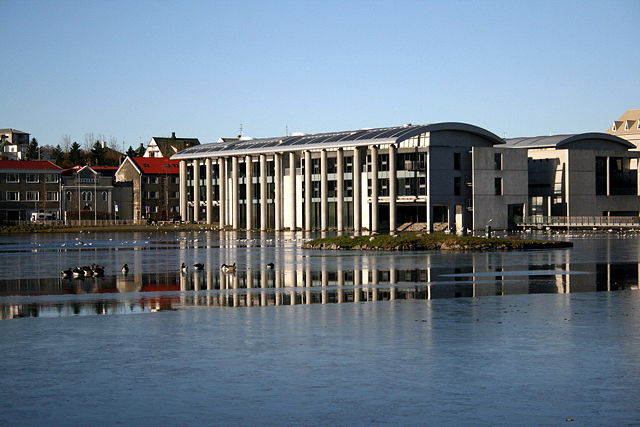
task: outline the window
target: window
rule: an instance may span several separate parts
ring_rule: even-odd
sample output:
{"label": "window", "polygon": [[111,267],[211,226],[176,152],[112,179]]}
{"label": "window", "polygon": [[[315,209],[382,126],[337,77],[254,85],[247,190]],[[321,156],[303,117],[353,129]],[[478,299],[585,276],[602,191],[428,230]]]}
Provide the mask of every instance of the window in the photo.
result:
{"label": "window", "polygon": [[37,191],[26,191],[26,196],[25,200],[28,201],[38,201],[39,199],[39,192]]}
{"label": "window", "polygon": [[179,177],[174,177],[176,176],[172,177],[171,178],[171,183],[174,184],[178,184],[179,182]]}
{"label": "window", "polygon": [[170,192],[170,198],[175,199],[179,198],[179,192]]}
{"label": "window", "polygon": [[67,191],[66,194],[66,200],[69,201],[72,199],[72,193],[71,191]]}
{"label": "window", "polygon": [[452,153],[454,154],[454,158],[453,160],[454,164],[453,168],[455,169],[453,170],[460,170],[461,168],[461,153]]}
{"label": "window", "polygon": [[454,195],[459,196],[461,195],[461,177],[454,177]]}
{"label": "window", "polygon": [[92,193],[88,191],[83,191],[82,194],[82,200],[85,201],[91,201],[92,199]]}
{"label": "window", "polygon": [[6,174],[6,182],[9,183],[18,183],[19,181],[19,174],[15,173],[8,173],[10,174]]}
{"label": "window", "polygon": [[57,183],[59,180],[59,178],[57,174],[46,174],[45,177],[45,182],[50,183]]}
{"label": "window", "polygon": [[108,193],[105,191],[104,191],[100,194],[102,195],[102,199],[103,201],[107,201],[108,199]]}
{"label": "window", "polygon": [[58,201],[59,193],[55,191],[47,191],[47,201]]}
{"label": "window", "polygon": [[19,193],[20,192],[14,191],[8,191],[6,194],[6,200],[9,201],[18,201],[20,200]]}
{"label": "window", "polygon": [[494,162],[495,170],[502,170],[502,153],[494,153]]}
{"label": "window", "polygon": [[39,178],[38,174],[32,173],[28,173],[30,174],[26,174],[26,182],[29,183],[37,183],[39,182]]}
{"label": "window", "polygon": [[502,195],[503,193],[503,187],[502,178],[500,177],[496,177],[494,181],[495,189],[495,195]]}

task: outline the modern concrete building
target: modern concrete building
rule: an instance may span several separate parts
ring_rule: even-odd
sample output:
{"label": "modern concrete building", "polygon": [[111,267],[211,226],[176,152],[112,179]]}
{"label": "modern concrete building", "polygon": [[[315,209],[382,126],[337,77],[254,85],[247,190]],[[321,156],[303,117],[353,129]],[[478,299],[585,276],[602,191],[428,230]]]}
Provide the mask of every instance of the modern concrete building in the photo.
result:
{"label": "modern concrete building", "polygon": [[201,144],[197,138],[178,138],[173,131],[171,137],[153,137],[148,144],[143,157],[163,157],[168,158],[180,151],[186,148]]}
{"label": "modern concrete building", "polygon": [[172,160],[180,160],[180,212],[183,219],[238,229],[261,229],[348,230],[377,232],[416,229],[461,231],[465,229],[482,229],[487,225],[505,229],[524,213],[527,197],[527,152],[506,148],[502,139],[481,127],[460,123],[439,123],[427,125],[408,125],[404,126],[258,139],[242,138],[238,140],[211,143],[188,148],[172,156]]}
{"label": "modern concrete building", "polygon": [[605,132],[608,134],[617,136],[631,142],[635,147],[635,149],[640,149],[640,109],[633,109],[625,112],[621,117],[614,121],[611,127]]}
{"label": "modern concrete building", "polygon": [[132,215],[132,220],[171,220],[179,217],[179,162],[164,158],[127,157],[120,166],[115,175],[116,183],[131,183],[133,192]]}
{"label": "modern concrete building", "polygon": [[639,216],[640,208],[638,165],[640,157],[640,152],[631,150],[635,147],[628,141],[606,133],[587,133],[583,134],[561,135],[506,139],[507,147],[527,151],[528,160],[529,192],[528,215],[540,217],[563,216]]}
{"label": "modern concrete building", "polygon": [[60,197],[62,168],[48,161],[34,161],[0,160],[0,222],[11,221],[48,220],[56,220],[61,218]]}
{"label": "modern concrete building", "polygon": [[23,160],[29,143],[29,133],[9,128],[0,129],[0,156],[7,160]]}

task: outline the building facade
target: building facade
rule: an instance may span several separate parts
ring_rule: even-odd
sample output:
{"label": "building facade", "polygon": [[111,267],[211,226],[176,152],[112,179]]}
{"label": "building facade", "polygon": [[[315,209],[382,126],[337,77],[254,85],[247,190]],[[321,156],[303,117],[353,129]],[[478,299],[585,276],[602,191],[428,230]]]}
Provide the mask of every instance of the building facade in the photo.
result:
{"label": "building facade", "polygon": [[114,185],[114,177],[117,167],[91,166],[77,166],[62,172],[62,207],[65,220],[119,220],[132,219],[130,206],[132,201],[131,186]]}
{"label": "building facade", "polygon": [[514,149],[521,149],[527,152],[528,159],[529,203],[528,216],[540,217],[565,216],[638,216],[640,212],[640,202],[638,165],[640,157],[640,152],[632,150],[636,147],[628,141],[606,133],[586,133],[584,134],[545,136],[540,137],[507,139],[507,146]]}
{"label": "building facade", "polygon": [[132,219],[140,221],[144,220],[159,221],[172,220],[180,218],[179,205],[179,162],[167,158],[127,157],[120,166],[115,175],[116,183],[129,183],[132,187],[133,200],[131,205],[132,211]]}
{"label": "building facade", "polygon": [[0,129],[0,155],[7,160],[23,160],[29,143],[29,133],[9,128]]}
{"label": "building facade", "polygon": [[61,210],[60,197],[62,168],[48,161],[34,161],[0,160],[0,222],[9,221],[46,220],[57,220],[61,218]]}
{"label": "building facade", "polygon": [[478,229],[491,225],[496,228],[507,228],[526,211],[527,189],[527,160],[525,152],[504,147],[504,140],[484,129],[464,123],[440,123],[304,135],[300,134],[277,138],[249,139],[211,143],[185,149],[171,157],[180,161],[180,214],[183,219],[238,229],[262,229],[347,230],[376,232],[414,229],[459,231]]}

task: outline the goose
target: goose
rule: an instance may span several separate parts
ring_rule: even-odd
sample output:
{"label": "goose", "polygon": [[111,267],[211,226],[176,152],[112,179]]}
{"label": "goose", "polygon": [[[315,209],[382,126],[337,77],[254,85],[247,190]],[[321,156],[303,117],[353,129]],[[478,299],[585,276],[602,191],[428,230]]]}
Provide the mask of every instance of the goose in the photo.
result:
{"label": "goose", "polygon": [[193,265],[194,269],[197,270],[203,270],[204,266],[205,265],[201,263],[197,263]]}
{"label": "goose", "polygon": [[129,268],[127,264],[123,264],[125,265],[121,268],[121,272],[125,274],[127,274],[129,272]]}
{"label": "goose", "polygon": [[72,276],[73,274],[73,270],[71,269],[66,269],[68,270],[63,270],[61,273],[63,278],[67,278]]}
{"label": "goose", "polygon": [[92,267],[93,273],[96,276],[103,276],[104,274],[104,268],[98,265],[95,265]]}
{"label": "goose", "polygon": [[79,278],[84,276],[84,272],[82,268],[78,267],[75,267],[72,271],[73,278],[74,277]]}
{"label": "goose", "polygon": [[188,266],[183,262],[180,268],[181,272],[183,273],[187,273],[188,271]]}
{"label": "goose", "polygon": [[221,267],[221,270],[225,273],[235,273],[236,269],[236,263],[235,263],[232,265],[228,265],[223,263]]}
{"label": "goose", "polygon": [[267,269],[274,269],[275,266],[274,263],[271,262],[271,263],[266,264]]}
{"label": "goose", "polygon": [[83,269],[84,275],[88,277],[93,276],[93,271],[91,266],[85,266],[81,268]]}

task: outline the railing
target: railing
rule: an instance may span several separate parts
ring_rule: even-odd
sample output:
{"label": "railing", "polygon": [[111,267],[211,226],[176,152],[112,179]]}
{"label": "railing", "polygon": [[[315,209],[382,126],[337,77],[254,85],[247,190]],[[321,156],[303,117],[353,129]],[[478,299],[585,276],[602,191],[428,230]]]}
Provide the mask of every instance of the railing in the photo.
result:
{"label": "railing", "polygon": [[526,216],[516,225],[526,227],[530,226],[547,227],[631,227],[640,226],[640,216]]}

